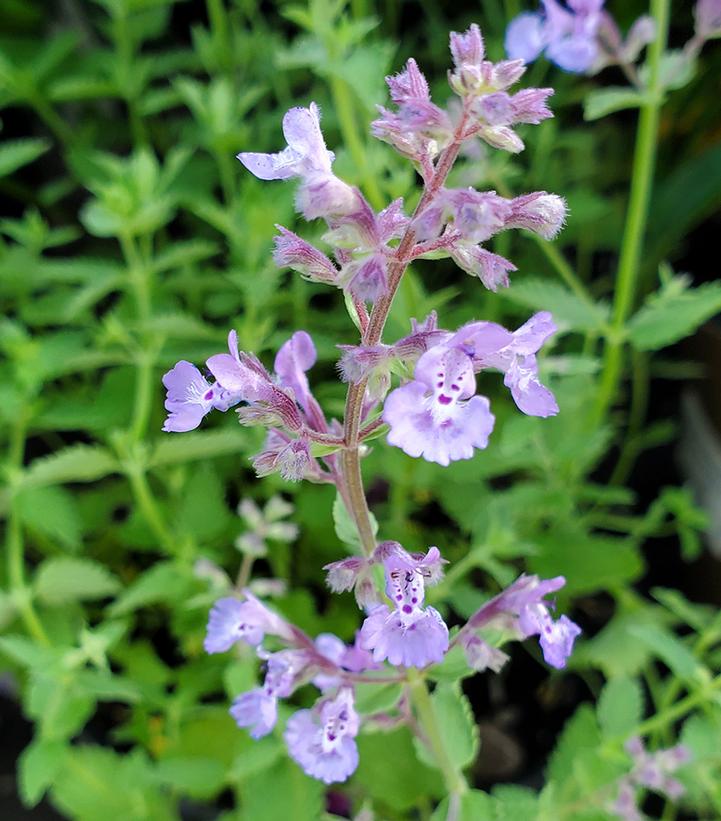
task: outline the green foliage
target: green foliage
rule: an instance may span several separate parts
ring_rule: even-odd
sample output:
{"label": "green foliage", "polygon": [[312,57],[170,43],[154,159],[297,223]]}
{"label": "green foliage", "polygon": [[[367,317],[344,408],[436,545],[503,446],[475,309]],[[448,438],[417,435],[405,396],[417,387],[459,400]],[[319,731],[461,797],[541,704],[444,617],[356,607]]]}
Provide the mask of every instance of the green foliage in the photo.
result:
{"label": "green foliage", "polygon": [[[0,223],[0,516],[6,533],[0,583],[0,673],[9,680],[35,735],[18,760],[18,793],[29,810],[45,797],[65,818],[170,821],[194,812],[228,821],[327,818],[327,789],[289,761],[281,729],[289,710],[310,705],[310,686],[284,704],[278,730],[256,743],[235,725],[224,701],[257,685],[259,661],[245,644],[225,656],[208,656],[202,648],[208,609],[236,583],[265,583],[274,607],[313,634],[331,631],[350,641],[363,618],[351,595],[328,597],[320,566],[361,550],[354,519],[330,487],[255,480],[249,459],[263,444],[260,430],[238,426],[235,413],[215,414],[199,430],[180,435],[163,432],[163,374],[181,358],[198,364],[225,348],[229,328],[270,367],[279,345],[300,326],[314,335],[320,359],[308,377],[328,417],[343,418],[343,389],[336,378],[337,344],[356,342],[357,308],[272,263],[273,226],[281,223],[314,242],[322,228],[293,222],[293,185],[255,181],[233,158],[241,150],[275,151],[282,147],[281,116],[288,107],[317,100],[338,174],[363,190],[375,209],[404,196],[409,214],[417,198],[415,170],[368,134],[368,123],[388,97],[382,80],[413,53],[427,73],[435,101],[446,99],[447,29],[462,30],[470,20],[461,9],[334,0],[264,4],[210,0],[205,5],[161,0],[108,0],[72,4],[53,17],[39,0],[11,1],[4,10],[0,55],[0,182],[9,208]],[[490,821],[608,821],[607,806],[629,765],[622,743],[639,731],[653,750],[683,741],[694,760],[678,774],[688,792],[686,815],[721,817],[720,621],[716,611],[650,579],[669,541],[678,541],[683,562],[701,556],[708,519],[686,487],[662,487],[652,502],[623,484],[644,449],[671,443],[677,431],[664,419],[645,420],[650,373],[659,392],[670,365],[653,354],[689,336],[721,310],[719,283],[681,274],[690,233],[720,205],[721,157],[713,120],[718,60],[708,47],[698,56],[678,49],[662,56],[657,89],[610,86],[535,64],[526,76],[555,87],[555,120],[522,132],[528,151],[512,158],[493,152],[463,156],[450,184],[496,190],[507,197],[542,188],[568,197],[569,225],[553,244],[525,232],[504,232],[487,245],[517,265],[510,288],[494,295],[431,254],[413,265],[396,296],[383,341],[407,335],[409,319],[437,310],[446,329],[480,318],[517,328],[534,311],[551,310],[560,331],[539,358],[543,379],[559,397],[560,416],[542,420],[518,414],[496,374],[479,375],[479,389],[490,396],[497,423],[486,452],[444,470],[407,456],[386,444],[383,425],[365,443],[364,471],[377,537],[397,539],[414,551],[436,543],[449,562],[447,578],[426,593],[451,624],[457,624],[523,571],[566,578],[558,612],[573,612],[585,631],[569,664],[580,690],[551,674],[516,704],[515,655],[494,685],[476,687],[460,646],[423,674],[450,767],[470,784],[450,797],[436,758],[402,721],[409,708],[407,685],[395,681],[358,684],[360,766],[349,782],[331,789],[348,797],[354,818],[366,809],[385,821],[420,818]],[[617,267],[630,174],[631,121],[663,97],[667,104],[643,250],[627,315],[618,319]],[[525,746],[525,709],[563,711],[567,722],[546,762],[547,782],[539,791],[509,783],[480,792],[487,717],[486,688],[495,714]],[[298,537],[268,538],[267,556],[240,555],[235,542],[253,528],[232,511],[243,498],[263,505],[275,493],[293,505]],[[622,352],[617,388],[630,378],[630,412],[595,414],[613,346]],[[491,2],[476,9],[490,60],[500,56],[510,3]],[[512,778],[535,784],[543,762],[534,742]],[[626,393],[614,388],[613,410],[625,411]],[[673,36],[692,23],[677,10]],[[534,638],[523,646],[541,661]],[[316,455],[338,447],[313,444]]]}

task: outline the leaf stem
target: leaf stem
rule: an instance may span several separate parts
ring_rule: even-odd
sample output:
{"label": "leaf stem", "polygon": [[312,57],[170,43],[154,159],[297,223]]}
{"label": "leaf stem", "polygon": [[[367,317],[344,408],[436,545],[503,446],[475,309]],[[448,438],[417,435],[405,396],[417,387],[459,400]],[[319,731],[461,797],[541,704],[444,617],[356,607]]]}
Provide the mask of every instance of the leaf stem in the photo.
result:
{"label": "leaf stem", "polygon": [[640,111],[632,169],[631,186],[625,231],[623,237],[615,290],[612,321],[613,333],[607,338],[601,382],[594,412],[594,422],[602,422],[612,404],[622,375],[624,346],[623,329],[633,305],[644,238],[648,220],[648,212],[655,165],[660,113],[663,102],[663,90],[661,84],[661,64],[668,37],[670,0],[651,0],[650,11],[656,22],[658,34],[649,49],[648,65],[649,71],[648,93]]}

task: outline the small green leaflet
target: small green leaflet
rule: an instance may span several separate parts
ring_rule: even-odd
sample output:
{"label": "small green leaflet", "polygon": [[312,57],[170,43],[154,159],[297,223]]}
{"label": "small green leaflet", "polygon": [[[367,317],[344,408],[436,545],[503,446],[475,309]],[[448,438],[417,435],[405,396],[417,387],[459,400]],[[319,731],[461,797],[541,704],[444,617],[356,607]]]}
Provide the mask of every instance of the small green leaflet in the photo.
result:
{"label": "small green leaflet", "polygon": [[687,276],[679,275],[668,280],[659,291],[650,296],[628,324],[629,339],[635,348],[643,351],[660,349],[670,345],[693,333],[698,327],[721,310],[721,283],[715,282],[707,283],[693,289]]}
{"label": "small green leaflet", "polygon": [[[361,551],[361,544],[355,524],[344,504],[340,494],[337,494],[333,506],[333,519],[337,537],[345,544],[355,551]],[[371,512],[370,517],[374,535],[375,537],[378,532],[378,523]]]}

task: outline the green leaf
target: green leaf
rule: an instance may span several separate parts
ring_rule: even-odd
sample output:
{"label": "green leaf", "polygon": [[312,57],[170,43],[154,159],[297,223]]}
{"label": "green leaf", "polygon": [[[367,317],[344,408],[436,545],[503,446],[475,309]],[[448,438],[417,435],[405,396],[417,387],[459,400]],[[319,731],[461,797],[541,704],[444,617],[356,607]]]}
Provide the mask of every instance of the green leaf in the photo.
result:
{"label": "green leaf", "polygon": [[443,786],[437,769],[428,767],[418,759],[410,733],[406,727],[386,733],[361,734],[357,740],[359,751],[359,766],[354,778],[371,800],[382,802],[399,813],[403,813],[416,805],[420,796],[438,797],[443,794]]}
{"label": "green leaf", "polygon": [[299,821],[317,821],[322,812],[325,789],[322,783],[305,775],[299,767],[288,758],[283,758],[271,767],[260,772],[244,784],[243,795],[243,808],[240,817],[242,821],[258,821],[258,819],[291,819]]}
{"label": "green leaf", "polygon": [[466,696],[462,693],[459,685],[441,682],[437,685],[431,697],[438,724],[441,728],[448,755],[455,768],[461,770],[473,762],[477,756],[480,744],[480,737],[471,706]]}
{"label": "green leaf", "polygon": [[504,784],[493,788],[492,794],[494,799],[496,816],[494,821],[535,821],[539,808],[539,798],[537,793],[528,788],[510,784]]}
{"label": "green leaf", "polygon": [[156,564],[144,573],[121,594],[109,609],[110,615],[115,616],[126,614],[139,608],[160,603],[167,603],[181,600],[187,595],[191,582],[190,577],[173,563],[166,562]]}
{"label": "green leaf", "polygon": [[[339,540],[351,548],[353,552],[358,552],[362,550],[358,532],[355,523],[346,508],[340,494],[337,494],[333,505],[333,518],[336,534]],[[374,536],[378,534],[378,523],[371,512],[370,518]]]}
{"label": "green leaf", "polygon": [[[494,802],[488,794],[478,790],[469,790],[461,796],[447,796],[441,801],[431,817],[432,821],[446,821],[451,817],[459,821],[497,821],[497,816],[495,811]],[[524,817],[522,821],[531,821],[531,819]],[[513,821],[521,821],[518,815]],[[455,812],[450,812],[453,807]]]}
{"label": "green leaf", "polygon": [[379,684],[361,683],[355,686],[356,695],[355,702],[356,709],[364,715],[390,711],[398,702],[402,694],[402,688],[400,684],[392,683]]}
{"label": "green leaf", "polygon": [[156,778],[160,784],[197,799],[208,799],[214,797],[222,789],[225,779],[225,768],[221,762],[213,759],[200,756],[187,757],[181,756],[174,756],[160,759],[156,765],[155,772]]}
{"label": "green leaf", "polygon": [[21,139],[3,142],[0,146],[0,177],[7,176],[23,166],[32,162],[50,149],[51,143],[44,139],[37,138],[35,139]]}
{"label": "green leaf", "polygon": [[502,296],[514,303],[536,310],[545,310],[551,312],[555,321],[563,328],[581,331],[603,331],[609,316],[609,305],[604,301],[587,301],[578,296],[558,282],[537,278],[526,278],[514,283],[513,288],[502,291]]}
{"label": "green leaf", "polygon": [[610,680],[602,690],[597,708],[598,721],[603,735],[609,738],[614,738],[626,735],[643,719],[643,692],[639,682],[635,679],[621,677]]}
{"label": "green leaf", "polygon": [[42,668],[55,664],[62,656],[62,651],[56,647],[46,647],[35,642],[30,639],[20,635],[6,635],[0,637],[0,651],[20,665],[31,668]]}
{"label": "green leaf", "polygon": [[69,749],[64,759],[61,771],[52,790],[53,801],[66,816],[81,821],[97,821],[102,818],[115,819],[132,819],[136,821],[170,821],[177,818],[176,813],[172,811],[167,798],[162,795],[156,781],[153,767],[145,754],[137,749],[131,753],[121,755],[106,747],[83,745]]}
{"label": "green leaf", "polygon": [[75,549],[80,545],[82,521],[74,498],[66,489],[56,486],[22,488],[17,497],[18,511],[21,519],[26,526],[61,543],[65,547],[71,550]]}
{"label": "green leaf", "polygon": [[584,119],[589,122],[603,117],[609,114],[620,110],[640,107],[646,100],[646,96],[641,92],[632,88],[611,86],[592,90],[584,100]]}
{"label": "green leaf", "polygon": [[57,484],[68,482],[92,482],[119,470],[119,465],[111,453],[101,446],[92,446],[79,444],[60,450],[49,456],[34,460],[28,468],[24,476],[23,483],[25,487]]}
{"label": "green leaf", "polygon": [[120,583],[106,567],[89,559],[69,557],[54,557],[43,562],[34,579],[34,590],[39,599],[48,604],[52,605],[75,601],[101,599],[114,594],[120,589]]}
{"label": "green leaf", "polygon": [[547,771],[547,778],[562,785],[569,781],[574,770],[575,763],[581,751],[588,750],[594,751],[601,744],[601,737],[592,706],[583,703],[577,710],[573,716],[565,725],[557,745],[550,758]]}
{"label": "green leaf", "polygon": [[95,700],[86,694],[78,691],[72,676],[55,676],[36,673],[31,679],[26,701],[27,714],[38,722],[41,738],[53,740],[64,740],[77,734],[85,725],[95,708]]}
{"label": "green leaf", "polygon": [[18,786],[21,799],[25,807],[34,807],[40,800],[59,772],[66,746],[63,742],[40,739],[36,739],[24,749],[18,760]]}
{"label": "green leaf", "polygon": [[662,286],[661,290],[649,296],[645,303],[631,319],[628,325],[629,339],[638,350],[654,350],[666,347],[693,333],[698,327],[721,310],[721,283],[715,282],[707,283],[695,288],[690,287],[690,280],[685,276],[675,276]]}
{"label": "green leaf", "polygon": [[180,505],[177,518],[179,532],[190,534],[199,540],[212,539],[224,531],[230,517],[225,501],[225,490],[216,472],[210,464],[206,464],[191,474]]}
{"label": "green leaf", "polygon": [[698,681],[700,675],[704,669],[684,643],[671,632],[655,624],[640,624],[630,628],[630,632],[650,648],[652,652],[668,666],[676,676],[685,681]]}

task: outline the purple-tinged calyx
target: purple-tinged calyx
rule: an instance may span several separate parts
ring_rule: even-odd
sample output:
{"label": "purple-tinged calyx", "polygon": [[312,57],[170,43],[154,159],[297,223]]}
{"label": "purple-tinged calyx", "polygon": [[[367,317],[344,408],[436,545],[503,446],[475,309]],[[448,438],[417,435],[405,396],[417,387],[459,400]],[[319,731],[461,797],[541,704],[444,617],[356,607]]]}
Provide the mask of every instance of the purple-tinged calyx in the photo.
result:
{"label": "purple-tinged calyx", "polygon": [[348,557],[348,558],[327,564],[323,568],[327,573],[326,582],[331,591],[336,593],[353,591],[358,605],[361,609],[370,608],[380,603],[380,598],[372,577],[372,561],[359,557]]}
{"label": "purple-tinged calyx", "polygon": [[228,651],[237,641],[242,641],[252,646],[258,646],[266,634],[274,635],[292,641],[294,634],[289,624],[270,610],[246,589],[243,601],[230,597],[219,599],[210,611],[204,647],[207,653],[218,653]]}
{"label": "purple-tinged calyx", "polygon": [[439,613],[432,607],[423,607],[425,595],[425,585],[434,583],[441,578],[443,561],[437,548],[433,547],[425,554],[410,554],[396,542],[384,542],[377,548],[373,559],[383,564],[386,582],[386,594],[393,604],[392,608],[382,604],[371,609],[360,631],[360,644],[364,649],[372,651],[374,660],[379,662],[387,659],[392,665],[419,668],[441,661],[448,647],[448,630]]}
{"label": "purple-tinged calyx", "polygon": [[338,279],[339,271],[329,258],[315,247],[284,227],[278,225],[279,234],[275,239],[275,245],[273,256],[275,264],[279,267],[289,267],[298,272],[306,279],[310,281],[333,285],[338,285]]}
{"label": "purple-tinged calyx", "polygon": [[312,709],[297,711],[288,721],[284,736],[290,755],[308,775],[328,784],[345,781],[355,770],[358,764],[358,751],[355,739],[359,731],[360,721],[354,705],[353,690],[348,687],[340,687],[335,697],[322,697]]}
{"label": "purple-tinged calyx", "polygon": [[268,434],[262,451],[251,459],[254,468],[259,478],[278,472],[284,480],[295,482],[304,479],[313,479],[320,470],[311,454],[309,440],[304,436],[295,439],[285,436],[282,432],[271,429]]}
{"label": "purple-tinged calyx", "polygon": [[371,123],[371,129],[374,136],[392,145],[400,153],[412,160],[425,164],[438,154],[450,141],[453,133],[453,125],[447,113],[431,102],[428,85],[415,60],[411,58],[407,62],[405,70],[394,76],[386,78],[392,100],[398,107],[396,113],[378,105],[380,117]]}

